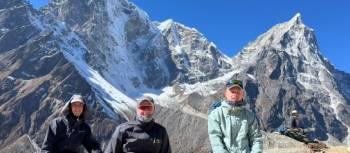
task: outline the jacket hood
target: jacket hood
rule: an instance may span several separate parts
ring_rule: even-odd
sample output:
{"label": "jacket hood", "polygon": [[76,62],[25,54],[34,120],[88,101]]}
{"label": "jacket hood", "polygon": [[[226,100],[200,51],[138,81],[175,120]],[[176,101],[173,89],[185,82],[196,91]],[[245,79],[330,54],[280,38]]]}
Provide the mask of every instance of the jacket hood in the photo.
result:
{"label": "jacket hood", "polygon": [[[92,117],[92,109],[88,106],[86,102],[84,100],[84,109],[82,115],[81,114],[80,119],[85,120],[90,120]],[[70,106],[71,108],[71,101],[72,101],[74,96],[69,100],[68,100],[62,108],[60,112],[61,117],[62,116],[66,116],[71,113]]]}

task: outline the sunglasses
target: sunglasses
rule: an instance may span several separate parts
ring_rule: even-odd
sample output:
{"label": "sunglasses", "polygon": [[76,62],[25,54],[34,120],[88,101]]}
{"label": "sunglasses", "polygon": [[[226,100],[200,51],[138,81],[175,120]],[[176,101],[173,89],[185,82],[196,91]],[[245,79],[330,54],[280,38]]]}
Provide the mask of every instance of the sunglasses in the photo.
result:
{"label": "sunglasses", "polygon": [[151,111],[153,108],[153,106],[139,106],[138,109],[147,111]]}
{"label": "sunglasses", "polygon": [[230,80],[226,83],[226,87],[228,88],[234,86],[232,85],[237,85],[241,87],[242,89],[243,87],[243,82],[240,80],[230,79],[232,80]]}

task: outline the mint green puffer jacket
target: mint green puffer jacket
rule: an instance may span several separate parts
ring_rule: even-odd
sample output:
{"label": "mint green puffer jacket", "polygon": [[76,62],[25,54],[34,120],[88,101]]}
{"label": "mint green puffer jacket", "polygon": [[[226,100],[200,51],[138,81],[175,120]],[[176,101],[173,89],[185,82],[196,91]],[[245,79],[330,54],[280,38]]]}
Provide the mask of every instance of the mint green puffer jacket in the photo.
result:
{"label": "mint green puffer jacket", "polygon": [[208,118],[208,129],[209,139],[212,147],[213,153],[262,153],[262,136],[259,127],[258,122],[254,114],[243,107],[234,107],[230,105],[224,101],[221,106],[217,108],[211,112]]}

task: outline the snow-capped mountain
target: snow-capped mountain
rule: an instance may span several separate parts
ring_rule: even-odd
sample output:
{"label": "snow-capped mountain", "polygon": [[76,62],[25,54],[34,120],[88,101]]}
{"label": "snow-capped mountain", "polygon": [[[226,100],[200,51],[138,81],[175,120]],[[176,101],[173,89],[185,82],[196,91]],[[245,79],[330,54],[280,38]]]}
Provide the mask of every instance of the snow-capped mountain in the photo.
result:
{"label": "snow-capped mountain", "polygon": [[[102,123],[106,126],[102,129],[99,127],[92,128],[96,131],[100,140],[107,139],[118,122],[117,120],[104,113],[110,107],[103,107],[104,103],[99,98],[84,78],[78,72],[73,65],[68,62],[61,51],[65,43],[62,39],[58,39],[59,30],[51,31],[42,31],[43,21],[40,17],[40,12],[34,9],[24,1],[19,0],[17,1],[0,1],[0,25],[1,29],[0,40],[1,47],[0,52],[0,116],[0,152],[18,152],[24,148],[28,152],[38,149],[38,147],[35,143],[41,144],[48,122],[58,115],[59,110],[72,94],[77,93],[83,94],[96,112],[95,117],[92,121],[93,125],[97,123]],[[53,28],[58,26],[51,25]],[[18,146],[24,147],[22,149]]]}
{"label": "snow-capped mountain", "polygon": [[[81,93],[88,97],[88,101],[95,109],[95,119],[91,121],[94,133],[103,142],[109,139],[115,125],[133,117],[135,110],[135,103],[133,99],[144,93],[148,93],[155,98],[158,105],[156,119],[167,128],[174,152],[210,152],[207,134],[207,111],[212,101],[221,97],[225,82],[234,76],[244,80],[248,105],[259,117],[263,130],[267,131],[284,124],[293,108],[301,112],[305,126],[312,126],[316,128],[314,136],[323,140],[347,142],[350,124],[348,117],[350,110],[350,75],[335,68],[322,56],[318,47],[314,31],[302,23],[300,13],[287,22],[276,25],[243,48],[237,56],[230,58],[225,55],[199,31],[171,20],[160,22],[151,21],[146,13],[133,4],[125,0],[76,1],[70,0],[52,0],[47,7],[35,11],[25,0],[15,0],[13,1],[0,1],[0,123],[0,148],[7,147],[12,143],[36,143],[40,145],[49,121],[56,116],[63,103],[74,93]],[[37,149],[37,145],[28,145],[28,148]]]}
{"label": "snow-capped mountain", "polygon": [[[246,100],[251,110],[255,112],[259,118],[263,130],[270,131],[286,124],[292,110],[297,109],[301,114],[304,127],[313,127],[317,130],[310,135],[321,140],[328,140],[329,143],[347,143],[349,138],[349,119],[345,116],[349,114],[349,74],[340,71],[334,68],[321,54],[316,39],[314,31],[302,23],[301,16],[298,12],[292,19],[287,22],[276,25],[243,48],[241,52],[232,59],[232,71],[220,77],[204,82],[193,84],[180,84],[169,88],[165,88],[163,93],[158,97],[160,101],[167,101],[171,107],[190,115],[205,119],[209,104],[216,98],[222,96],[225,81],[232,77],[244,80],[244,84],[246,91]],[[174,133],[181,133],[182,127],[186,127],[186,122],[179,121]],[[168,121],[169,117],[163,114],[165,117],[159,116],[159,119],[170,128],[172,123]],[[190,121],[195,123],[188,127],[205,127],[207,123],[198,121]],[[196,138],[206,134],[206,129],[195,129]],[[201,143],[206,143],[203,138]],[[185,116],[183,120],[188,120]]]}
{"label": "snow-capped mountain", "polygon": [[231,70],[231,62],[230,58],[222,54],[218,49],[214,43],[207,40],[204,35],[197,31],[196,29],[187,27],[181,24],[175,22],[171,20],[167,20],[157,25],[164,37],[165,36],[168,43],[168,47],[171,51],[171,55],[174,62],[179,70],[181,70],[178,81],[182,83],[188,83],[192,84],[205,81],[221,76],[225,73]]}
{"label": "snow-capped mountain", "polygon": [[[17,141],[22,135],[27,133],[36,142],[40,144],[49,121],[58,114],[59,109],[72,93],[81,93],[88,97],[91,104],[96,107],[98,117],[91,123],[97,124],[96,119],[102,122],[108,127],[112,127],[125,119],[129,119],[133,116],[135,104],[133,98],[146,91],[155,94],[160,93],[162,88],[180,80],[184,81],[191,76],[192,82],[201,81],[194,79],[198,68],[198,74],[201,74],[201,80],[204,80],[205,73],[210,73],[201,67],[197,66],[187,67],[186,71],[180,70],[175,63],[170,49],[166,38],[158,27],[158,23],[149,23],[146,14],[128,2],[118,1],[110,1],[96,2],[96,7],[102,9],[100,16],[89,18],[90,21],[100,17],[105,19],[90,23],[97,26],[103,27],[103,21],[109,21],[106,27],[89,31],[85,26],[91,22],[74,27],[71,22],[65,20],[55,13],[54,6],[60,6],[61,14],[70,8],[81,3],[74,1],[52,1],[48,7],[40,11],[35,10],[25,1],[20,0],[9,3],[5,2],[1,11],[1,67],[2,71],[1,86],[1,113],[2,129],[1,140],[3,147]],[[219,53],[215,53],[216,48],[211,47],[212,52],[216,56],[212,60],[207,57],[189,58],[193,61],[200,60],[207,63],[222,62],[216,57],[229,59]],[[95,126],[96,135],[103,141],[112,132],[111,128],[103,128]],[[144,22],[150,24],[145,26],[154,27],[145,33],[137,32],[142,27],[136,23],[144,24]],[[129,24],[120,31],[122,15],[128,18],[123,24]],[[124,6],[129,8],[133,13],[126,11],[118,12]],[[16,112],[27,114],[25,118],[18,122],[21,118]],[[204,37],[202,48],[210,48],[203,46],[210,44]],[[37,102],[29,108],[26,104],[32,101]],[[107,7],[99,7],[100,2]],[[186,72],[191,70],[191,74],[187,76]],[[12,129],[21,129],[20,133]],[[91,5],[95,3],[91,2],[84,3]],[[216,76],[208,76],[207,80]],[[82,11],[77,15],[87,13]],[[92,11],[91,14],[100,14]],[[19,34],[23,37],[14,37]],[[74,17],[70,13],[68,17]],[[218,70],[222,67],[214,67]],[[93,6],[88,7],[93,10]]]}
{"label": "snow-capped mountain", "polygon": [[[44,10],[56,16],[81,37],[88,48],[88,51],[85,57],[88,64],[102,74],[104,78],[119,90],[131,97],[138,97],[142,92],[160,93],[160,89],[176,81],[194,83],[211,79],[216,77],[226,70],[230,68],[229,58],[225,56],[210,42],[201,34],[197,31],[171,21],[166,21],[163,23],[157,23],[150,21],[148,15],[143,11],[133,4],[123,0],[105,0],[101,1],[83,1],[78,3],[73,1],[54,1]],[[83,8],[78,10],[75,8]]]}
{"label": "snow-capped mountain", "polygon": [[[265,129],[276,128],[285,120],[292,109],[296,109],[305,115],[305,126],[312,126],[317,129],[316,134],[320,139],[327,139],[331,137],[335,137],[342,141],[346,141],[349,134],[348,130],[350,126],[348,119],[343,115],[350,111],[348,96],[349,89],[348,84],[349,75],[344,73],[338,75],[340,72],[333,67],[321,54],[316,39],[314,31],[310,28],[303,24],[299,12],[290,21],[276,25],[267,32],[258,37],[255,41],[249,43],[237,56],[233,58],[234,68],[243,69],[243,74],[249,74],[251,82],[247,93],[250,100],[255,101],[255,109],[261,117],[262,124]],[[327,137],[326,133],[330,134]]]}

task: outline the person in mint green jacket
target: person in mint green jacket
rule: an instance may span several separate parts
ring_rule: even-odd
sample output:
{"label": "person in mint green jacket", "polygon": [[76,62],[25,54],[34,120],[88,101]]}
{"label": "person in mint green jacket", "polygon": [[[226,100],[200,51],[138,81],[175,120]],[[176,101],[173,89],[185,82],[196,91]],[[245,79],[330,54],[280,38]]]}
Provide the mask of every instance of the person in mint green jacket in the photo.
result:
{"label": "person in mint green jacket", "polygon": [[226,84],[226,88],[224,94],[225,100],[221,102],[221,106],[215,109],[209,114],[208,121],[208,129],[209,139],[212,147],[213,153],[261,153],[263,144],[262,140],[262,136],[256,116],[250,111],[245,108],[244,105],[245,104],[243,98],[244,97],[243,84],[241,80],[229,80]]}

